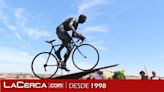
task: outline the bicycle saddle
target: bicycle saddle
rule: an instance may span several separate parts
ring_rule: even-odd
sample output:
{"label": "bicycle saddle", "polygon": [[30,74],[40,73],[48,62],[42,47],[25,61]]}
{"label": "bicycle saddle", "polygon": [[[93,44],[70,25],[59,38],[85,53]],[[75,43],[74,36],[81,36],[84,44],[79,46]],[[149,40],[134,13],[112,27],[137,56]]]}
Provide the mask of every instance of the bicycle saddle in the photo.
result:
{"label": "bicycle saddle", "polygon": [[56,41],[56,39],[52,39],[54,40],[46,41],[47,43],[51,43],[55,41]]}

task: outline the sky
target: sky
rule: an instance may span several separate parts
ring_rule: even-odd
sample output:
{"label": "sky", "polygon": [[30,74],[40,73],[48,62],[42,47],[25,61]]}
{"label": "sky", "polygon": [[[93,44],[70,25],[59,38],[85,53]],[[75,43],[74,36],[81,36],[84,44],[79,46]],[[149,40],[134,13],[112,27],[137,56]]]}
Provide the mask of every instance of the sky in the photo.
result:
{"label": "sky", "polygon": [[[98,67],[115,64],[119,64],[119,66],[110,70],[125,70],[126,75],[135,75],[139,76],[139,71],[145,70],[144,65],[147,69],[150,76],[152,71],[156,71],[159,76],[164,76],[164,35],[164,29],[163,25],[164,21],[164,11],[163,0],[0,0],[0,72],[27,72],[31,73],[31,62],[34,56],[38,53],[44,51],[49,51],[50,47],[49,45],[45,43],[45,40],[57,39],[56,43],[61,43],[57,37],[55,32],[56,27],[69,17],[77,17],[81,14],[87,15],[87,21],[83,24],[79,26],[77,31],[84,35],[86,39],[85,43],[91,44],[97,48],[100,54],[100,59]],[[75,67],[72,65],[68,68],[70,68],[74,71]],[[71,59],[69,59],[68,64],[71,64]]]}

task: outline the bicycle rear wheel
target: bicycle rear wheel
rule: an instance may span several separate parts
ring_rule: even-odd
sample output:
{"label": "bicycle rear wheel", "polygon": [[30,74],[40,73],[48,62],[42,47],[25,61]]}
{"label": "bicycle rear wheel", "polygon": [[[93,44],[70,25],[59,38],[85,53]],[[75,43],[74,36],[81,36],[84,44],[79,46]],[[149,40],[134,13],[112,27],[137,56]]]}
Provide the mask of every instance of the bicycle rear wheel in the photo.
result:
{"label": "bicycle rear wheel", "polygon": [[55,56],[52,54],[48,52],[42,52],[38,54],[37,54],[32,61],[31,67],[33,74],[37,77],[41,79],[49,79],[53,77],[56,73],[57,72],[59,63],[58,62]]}
{"label": "bicycle rear wheel", "polygon": [[93,46],[89,44],[82,44],[75,48],[74,52],[73,50],[72,58],[73,64],[79,69],[84,71],[91,70],[96,67],[99,61],[99,54],[96,48]]}

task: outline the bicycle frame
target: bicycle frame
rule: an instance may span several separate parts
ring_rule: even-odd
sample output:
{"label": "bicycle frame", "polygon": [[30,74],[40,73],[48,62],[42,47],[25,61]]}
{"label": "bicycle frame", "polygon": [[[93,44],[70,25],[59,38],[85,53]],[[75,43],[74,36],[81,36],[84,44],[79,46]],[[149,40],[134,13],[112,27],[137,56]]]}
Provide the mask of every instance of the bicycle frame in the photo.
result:
{"label": "bicycle frame", "polygon": [[[79,42],[79,39],[75,42],[72,38],[71,45],[73,45],[73,46],[71,50],[71,53],[73,49],[76,48],[77,48],[80,54],[85,58],[86,58],[86,55],[85,57],[77,47],[80,46],[75,43]],[[55,53],[55,50],[56,52],[55,47],[63,45],[61,44],[54,45],[52,41],[50,44],[51,44],[51,49],[49,53],[49,54],[52,53],[53,49]],[[50,55],[49,55],[47,59],[46,63],[46,65],[49,59]],[[82,43],[81,41],[80,45]],[[56,56],[56,55],[55,54],[55,56]]]}
{"label": "bicycle frame", "polygon": [[[47,64],[49,60],[50,56],[50,55],[54,49],[54,53],[56,51],[55,48],[56,46],[60,46],[62,44],[54,45],[53,44],[53,40],[49,42],[47,40],[46,42],[51,44],[51,49],[49,53],[48,57],[45,64],[44,65],[44,70],[46,71]],[[56,61],[59,62],[59,60]],[[55,54],[54,56],[56,57]],[[50,66],[51,66],[51,65],[47,65]],[[54,39],[54,41],[55,41],[55,40]],[[52,65],[52,66],[53,66],[54,65]]]}

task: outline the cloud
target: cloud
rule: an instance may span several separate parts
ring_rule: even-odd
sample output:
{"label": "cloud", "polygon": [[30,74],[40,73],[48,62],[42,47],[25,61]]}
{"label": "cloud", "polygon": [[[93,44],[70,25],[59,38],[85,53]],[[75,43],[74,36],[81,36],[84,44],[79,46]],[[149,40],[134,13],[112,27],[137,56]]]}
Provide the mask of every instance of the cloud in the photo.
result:
{"label": "cloud", "polygon": [[28,21],[28,17],[26,16],[25,9],[23,8],[17,8],[16,10],[15,8],[14,15],[16,19],[16,24],[18,25],[25,26],[25,22]]}
{"label": "cloud", "polygon": [[15,34],[15,35],[18,40],[22,41],[22,37],[20,35],[20,33],[19,35],[16,31]]}
{"label": "cloud", "polygon": [[38,39],[42,37],[46,37],[50,36],[50,33],[49,33],[38,28],[28,28],[24,27],[23,30],[26,34],[27,33],[30,38],[33,38]]}
{"label": "cloud", "polygon": [[[12,31],[15,36],[18,40],[22,41],[22,37],[20,35],[17,30],[19,29],[13,24],[12,25],[7,16],[1,16],[1,18],[7,28]],[[5,29],[1,30],[3,31]],[[2,29],[2,28],[1,27],[1,29]],[[6,31],[4,31],[4,32],[5,32]]]}
{"label": "cloud", "polygon": [[29,27],[25,25],[27,24],[28,26],[27,22],[29,19],[27,16],[24,8],[17,8],[15,11],[14,15],[15,15],[17,26],[19,26],[19,29],[23,31],[25,33],[31,38],[39,39],[40,38],[45,37],[49,37],[50,35],[50,33],[40,29],[41,28],[33,27]]}
{"label": "cloud", "polygon": [[16,31],[17,29],[15,25],[11,24],[8,17],[6,16],[2,16],[2,20],[7,28],[11,30],[12,31]]}
{"label": "cloud", "polygon": [[14,72],[31,72],[31,68],[30,67],[33,56],[26,52],[10,47],[8,47],[0,46],[0,60],[1,64],[0,65],[1,69],[0,72],[11,72],[9,73]]}
{"label": "cloud", "polygon": [[[33,18],[30,18],[34,16],[30,16],[28,12],[23,8],[12,8],[7,6],[3,0],[0,1],[0,19],[3,24],[4,24],[7,29],[11,30],[11,33],[12,31],[14,35],[17,39],[22,41],[24,39],[20,36],[24,34],[26,35],[30,38],[35,39],[39,39],[43,37],[48,37],[50,36],[50,32],[44,31],[43,28],[41,28],[37,27],[34,23],[33,25],[33,21],[36,21],[31,19]],[[3,2],[2,4],[1,1],[2,2]],[[16,21],[13,21],[14,20]]]}
{"label": "cloud", "polygon": [[102,51],[109,51],[109,48],[105,46],[105,42],[103,41],[97,41],[89,43],[91,44],[97,48],[98,49]]}
{"label": "cloud", "polygon": [[[31,72],[31,70],[30,66],[32,61],[33,55],[30,54],[24,51],[22,51],[12,47],[8,47],[0,46],[0,60],[1,64],[0,65],[1,69],[0,72],[11,72],[9,73],[14,72]],[[2,70],[3,69],[5,70]]]}
{"label": "cloud", "polygon": [[[18,40],[22,40],[22,37],[20,35],[17,30],[19,29],[15,26],[15,25],[10,22],[8,17],[7,16],[3,16],[3,14],[0,18],[8,29],[12,31],[14,35]],[[5,29],[1,30],[3,31]],[[6,35],[8,35],[7,33]],[[2,28],[1,27],[1,29],[2,29]],[[4,32],[5,32],[6,31],[4,31]]]}
{"label": "cloud", "polygon": [[89,32],[95,32],[104,33],[109,32],[109,30],[107,26],[103,25],[98,25],[100,26],[90,26],[85,28],[84,30],[86,33]]}
{"label": "cloud", "polygon": [[27,62],[31,61],[31,55],[28,54],[28,53],[15,49],[16,48],[6,47],[0,46],[0,53],[1,51],[0,56],[0,61],[4,63],[5,62],[9,62],[14,63],[14,62],[19,64],[20,62],[20,64],[23,63],[29,63]]}
{"label": "cloud", "polygon": [[109,4],[109,0],[85,0],[78,8],[78,14],[83,13],[85,13],[89,11],[94,8],[98,8],[97,7]]}

